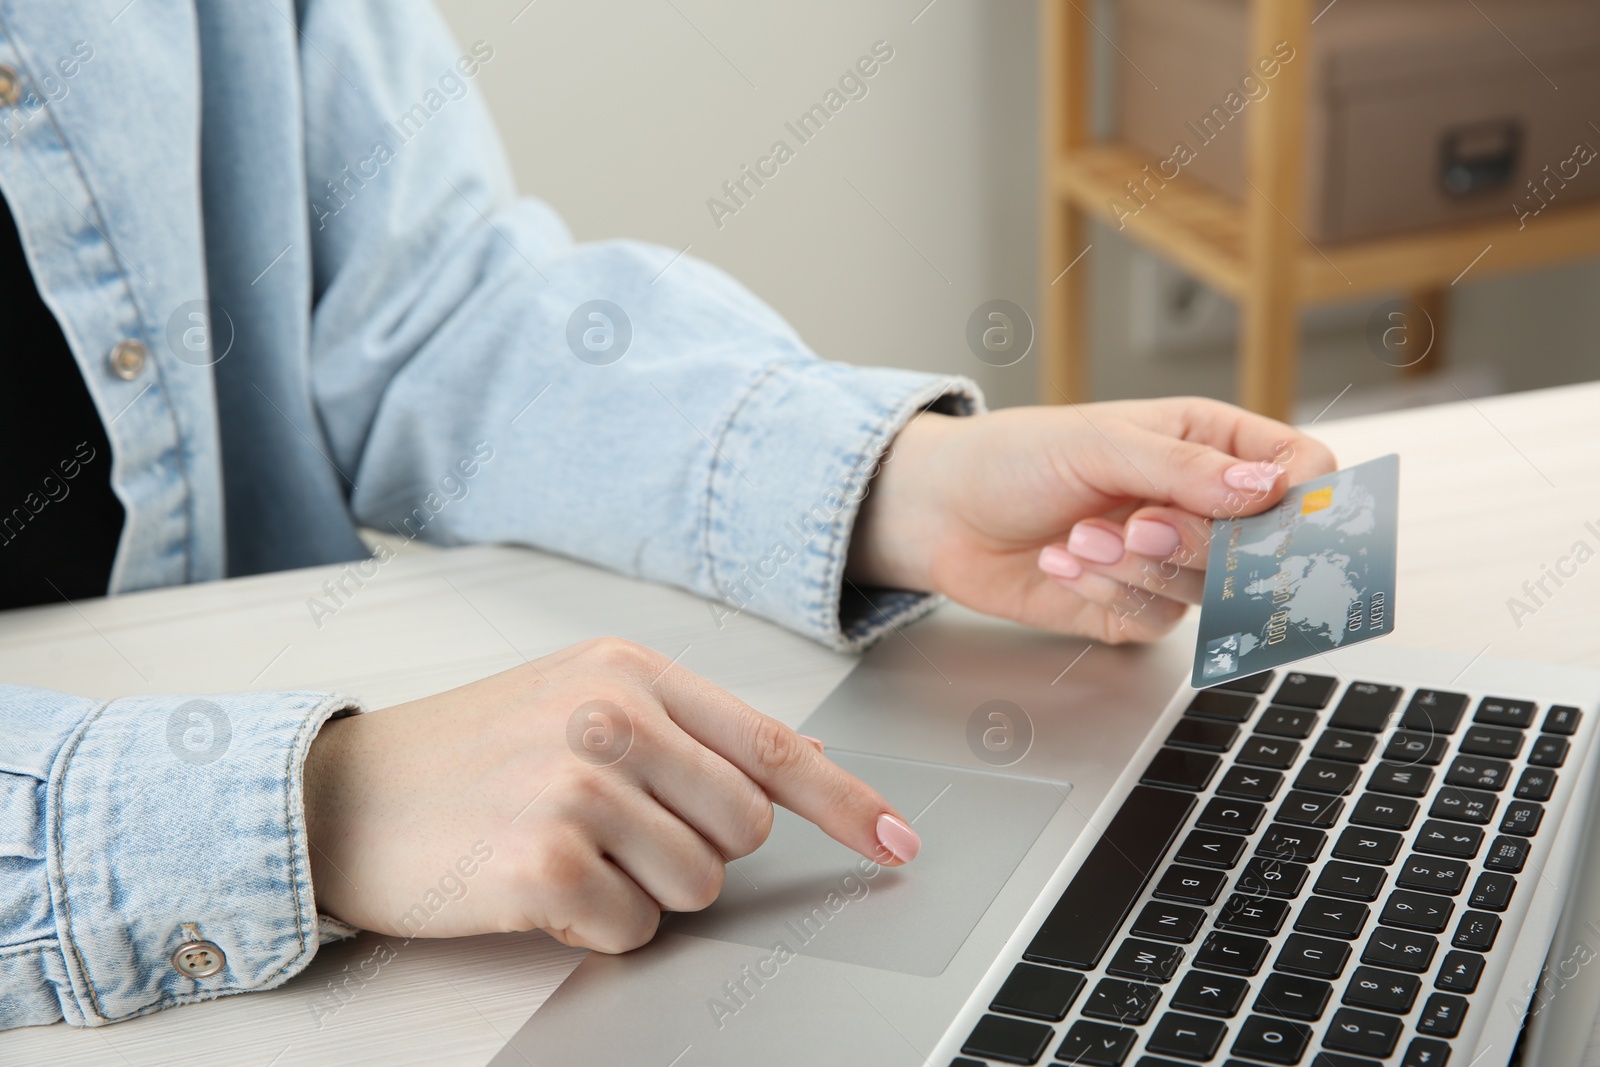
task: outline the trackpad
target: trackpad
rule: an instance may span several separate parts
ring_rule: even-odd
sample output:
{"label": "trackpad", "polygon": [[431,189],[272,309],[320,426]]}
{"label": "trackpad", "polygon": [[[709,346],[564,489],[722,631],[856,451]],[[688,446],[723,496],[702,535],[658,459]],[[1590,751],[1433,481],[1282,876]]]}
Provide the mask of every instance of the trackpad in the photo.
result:
{"label": "trackpad", "polygon": [[915,862],[899,869],[881,867],[853,853],[787,809],[777,809],[769,841],[753,854],[730,864],[722,896],[704,912],[669,915],[663,929],[768,950],[781,966],[790,953],[932,977],[942,972],[1071,790],[1068,784],[832,749],[827,754],[841,767],[872,784],[913,823],[924,844]]}

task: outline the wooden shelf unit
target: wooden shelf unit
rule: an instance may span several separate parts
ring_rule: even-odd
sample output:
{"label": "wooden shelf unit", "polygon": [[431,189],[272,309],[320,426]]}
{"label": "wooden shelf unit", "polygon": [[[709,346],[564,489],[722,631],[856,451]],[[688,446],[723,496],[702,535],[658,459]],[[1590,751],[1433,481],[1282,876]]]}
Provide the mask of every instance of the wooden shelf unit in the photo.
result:
{"label": "wooden shelf unit", "polygon": [[[1089,132],[1090,89],[1088,0],[1041,0],[1045,137],[1041,322],[1042,402],[1082,401],[1091,394],[1086,331],[1088,270],[1068,269],[1086,248],[1088,219],[1102,219],[1240,304],[1239,403],[1253,410],[1287,420],[1293,407],[1297,372],[1299,311],[1304,305],[1392,292],[1410,297],[1434,319],[1436,339],[1445,335],[1445,293],[1470,265],[1473,279],[1600,254],[1600,202],[1564,208],[1521,227],[1515,219],[1407,232],[1386,237],[1317,246],[1302,235],[1298,223],[1303,175],[1307,61],[1283,66],[1271,94],[1253,106],[1246,152],[1247,200],[1240,204],[1184,174],[1165,184],[1138,212],[1118,219],[1113,202],[1128,203],[1125,185],[1156,160],[1121,143],[1092,141]],[[1266,54],[1281,39],[1308,55],[1310,43],[1310,0],[1251,0],[1251,54]],[[1438,366],[1443,354],[1436,340],[1434,353],[1404,373],[1425,373]]]}

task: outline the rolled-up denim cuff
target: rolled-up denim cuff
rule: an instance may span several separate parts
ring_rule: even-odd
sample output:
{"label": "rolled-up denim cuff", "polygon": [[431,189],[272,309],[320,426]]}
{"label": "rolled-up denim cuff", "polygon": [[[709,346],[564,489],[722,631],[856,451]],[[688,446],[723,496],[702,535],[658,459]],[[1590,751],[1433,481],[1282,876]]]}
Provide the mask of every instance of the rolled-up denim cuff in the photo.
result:
{"label": "rolled-up denim cuff", "polygon": [[970,379],[810,360],[773,363],[741,401],[718,439],[710,484],[708,550],[718,624],[747,609],[841,650],[860,649],[890,628],[929,610],[938,599],[916,591],[856,588],[844,575],[855,520],[879,463],[897,433],[920,413],[930,409],[961,415],[983,411],[982,394]]}
{"label": "rolled-up denim cuff", "polygon": [[[49,885],[65,988],[60,989],[61,1011],[70,1023],[95,1026],[183,1003],[277,986],[305,967],[330,928],[315,912],[304,807],[303,768],[309,745],[328,717],[361,709],[350,698],[324,693],[249,693],[213,696],[143,696],[118,700],[96,708],[64,743],[48,778],[44,834]],[[173,959],[181,944],[197,939],[214,944],[223,966],[201,978],[179,970]]]}

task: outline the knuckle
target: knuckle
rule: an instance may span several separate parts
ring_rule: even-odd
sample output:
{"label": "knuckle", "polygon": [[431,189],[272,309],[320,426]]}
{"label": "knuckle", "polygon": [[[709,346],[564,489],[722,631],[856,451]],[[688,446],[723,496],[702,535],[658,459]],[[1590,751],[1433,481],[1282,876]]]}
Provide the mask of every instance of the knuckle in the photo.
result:
{"label": "knuckle", "polygon": [[758,772],[764,776],[780,776],[790,773],[804,756],[808,747],[793,730],[775,720],[762,716],[754,719],[750,744],[751,755]]}
{"label": "knuckle", "polygon": [[657,653],[639,644],[619,637],[608,636],[594,639],[586,643],[585,656],[602,668],[620,673],[631,673],[641,671],[649,667],[657,657]]}
{"label": "knuckle", "polygon": [[707,861],[703,869],[686,887],[682,897],[672,905],[674,911],[698,911],[710,906],[718,897],[725,882],[726,870],[723,861],[707,848]]}
{"label": "knuckle", "polygon": [[609,797],[608,785],[604,776],[586,767],[580,767],[563,776],[560,781],[552,786],[554,807],[567,812],[593,815]]}
{"label": "knuckle", "polygon": [[1213,464],[1216,453],[1211,449],[1198,443],[1180,439],[1172,441],[1170,447],[1173,466],[1180,471],[1190,471],[1203,472]]}
{"label": "knuckle", "polygon": [[734,826],[732,838],[728,843],[732,851],[729,858],[734,859],[751,854],[763,844],[770,835],[774,819],[774,809],[770,798],[759,789],[752,788],[749,792],[747,813]]}
{"label": "knuckle", "polygon": [[540,888],[562,896],[580,895],[586,888],[594,872],[593,855],[581,843],[581,835],[571,830],[557,834],[545,842],[529,866],[529,879]]}
{"label": "knuckle", "polygon": [[610,954],[619,954],[638,948],[652,940],[659,927],[661,916],[661,910],[653,905],[641,905],[632,915],[618,919],[597,935],[594,945],[598,950]]}

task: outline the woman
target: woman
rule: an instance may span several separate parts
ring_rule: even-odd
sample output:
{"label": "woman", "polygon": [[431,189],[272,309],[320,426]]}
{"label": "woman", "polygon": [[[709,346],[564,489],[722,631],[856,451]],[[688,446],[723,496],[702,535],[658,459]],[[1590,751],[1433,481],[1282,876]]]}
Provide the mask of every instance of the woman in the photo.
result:
{"label": "woman", "polygon": [[[3,268],[26,305],[11,321],[13,377],[0,402],[0,595],[13,606],[364,558],[359,525],[438,543],[522,542],[691,589],[734,611],[751,610],[842,650],[859,648],[948,596],[980,611],[1104,641],[1148,640],[1168,631],[1201,590],[1208,518],[1268,508],[1290,483],[1333,469],[1328,450],[1285,426],[1209,400],[1167,400],[986,413],[970,381],[821,362],[774,312],[721,272],[690,257],[626,241],[576,245],[548,206],[516,196],[473,79],[495,53],[489,41],[458,50],[426,1],[276,5],[213,0],[108,1],[16,7],[0,23],[1,188],[16,229]],[[363,928],[413,937],[542,928],[569,944],[621,952],[651,938],[662,910],[704,908],[720,889],[725,863],[760,846],[779,802],[878,863],[908,863],[921,846],[900,812],[791,731],[653,652],[611,639],[570,648],[472,685],[367,716],[333,693],[136,697],[104,702],[12,686],[0,698],[0,1025],[109,1023],[170,1005],[278,985],[305,967],[320,941]],[[229,733],[220,759],[192,759],[180,740],[192,717]],[[472,893],[418,920],[411,903],[471,867]]]}

